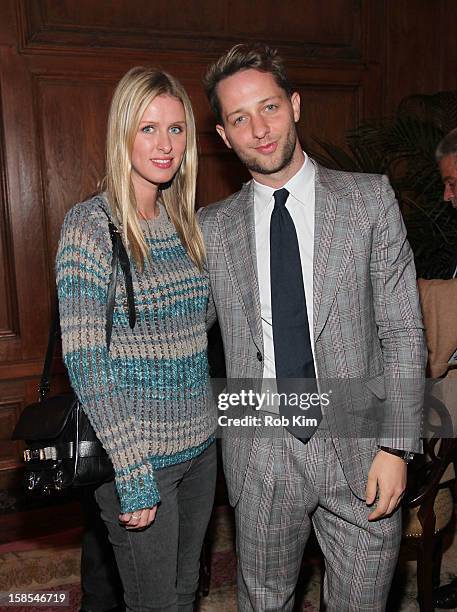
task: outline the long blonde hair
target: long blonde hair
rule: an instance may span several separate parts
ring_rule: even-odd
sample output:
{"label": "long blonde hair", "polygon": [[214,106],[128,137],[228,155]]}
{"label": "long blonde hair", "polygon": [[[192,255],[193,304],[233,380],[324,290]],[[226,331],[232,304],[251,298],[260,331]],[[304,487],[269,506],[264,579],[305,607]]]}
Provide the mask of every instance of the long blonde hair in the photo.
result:
{"label": "long blonde hair", "polygon": [[142,117],[147,107],[155,97],[165,94],[176,98],[182,102],[185,111],[186,127],[186,149],[179,169],[169,185],[164,189],[159,191],[159,199],[163,204],[190,258],[201,270],[205,252],[202,235],[195,216],[195,198],[197,171],[198,166],[195,122],[191,104],[188,96],[182,85],[173,77],[166,72],[143,67],[134,67],[125,74],[116,87],[111,103],[108,120],[106,151],[106,170],[105,185],[112,212],[122,229],[123,240],[141,271],[148,256],[148,248],[137,215],[137,205],[131,177],[132,166],[131,160],[134,141]]}

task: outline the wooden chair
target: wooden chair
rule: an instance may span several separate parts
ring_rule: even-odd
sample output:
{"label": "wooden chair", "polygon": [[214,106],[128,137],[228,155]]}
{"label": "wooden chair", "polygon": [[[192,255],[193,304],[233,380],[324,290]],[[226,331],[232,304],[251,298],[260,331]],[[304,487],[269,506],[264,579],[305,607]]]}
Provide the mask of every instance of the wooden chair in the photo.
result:
{"label": "wooden chair", "polygon": [[457,441],[453,436],[457,412],[457,370],[449,367],[448,360],[457,347],[457,279],[445,280],[426,280],[420,279],[418,283],[429,354],[427,370],[429,378],[424,405],[427,422],[427,437],[424,441],[424,455],[417,457],[408,469],[408,486],[403,505],[404,513],[403,537],[417,542],[417,582],[418,598],[421,612],[433,612],[433,587],[439,585],[442,550],[442,532],[452,521],[454,514],[454,501],[452,491],[455,479],[454,463],[457,455]]}
{"label": "wooden chair", "polygon": [[[420,456],[409,466],[408,487],[403,504],[404,517],[403,528],[403,537],[409,540],[415,540],[417,547],[417,583],[418,599],[421,612],[433,612],[433,588],[439,585],[442,551],[442,532],[452,521],[454,514],[454,501],[451,489],[455,478],[453,462],[457,451],[457,440],[453,438],[440,438],[438,434],[424,441],[424,455]],[[442,419],[442,423],[438,430],[449,432],[450,419],[444,404],[431,394],[426,400],[430,409],[439,414]]]}

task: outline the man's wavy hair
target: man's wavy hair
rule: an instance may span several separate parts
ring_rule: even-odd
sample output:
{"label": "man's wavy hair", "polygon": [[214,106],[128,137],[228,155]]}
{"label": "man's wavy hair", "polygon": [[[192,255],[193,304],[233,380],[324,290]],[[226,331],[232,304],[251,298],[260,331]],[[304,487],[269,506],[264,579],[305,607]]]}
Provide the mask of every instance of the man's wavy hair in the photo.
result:
{"label": "man's wavy hair", "polygon": [[282,58],[278,54],[277,50],[271,48],[265,44],[237,44],[229,50],[215,62],[208,67],[203,79],[203,84],[210,104],[218,123],[223,124],[220,101],[217,92],[217,86],[224,79],[241,71],[252,69],[271,74],[280,88],[284,90],[289,97],[293,94],[293,90],[286,73]]}

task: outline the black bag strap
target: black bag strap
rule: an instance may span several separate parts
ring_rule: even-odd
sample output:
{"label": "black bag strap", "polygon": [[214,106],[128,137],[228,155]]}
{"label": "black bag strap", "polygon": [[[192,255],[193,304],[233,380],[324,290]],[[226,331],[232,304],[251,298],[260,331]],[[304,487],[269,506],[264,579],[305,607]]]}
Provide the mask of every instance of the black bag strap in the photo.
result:
{"label": "black bag strap", "polygon": [[[107,293],[106,316],[105,330],[107,350],[109,351],[112,333],[113,318],[117,283],[117,264],[120,264],[124,278],[127,296],[127,302],[129,317],[129,325],[132,330],[136,322],[136,314],[130,263],[130,261],[118,229],[112,222],[106,210],[101,205],[100,208],[108,218],[108,225],[112,246],[112,263],[111,274]],[[60,336],[59,311],[58,297],[56,296],[54,312],[51,322],[45,359],[39,386],[39,400],[41,401],[45,399],[50,390],[50,378],[56,343]]]}
{"label": "black bag strap", "polygon": [[110,281],[108,289],[106,309],[106,343],[109,351],[112,332],[113,317],[117,280],[117,263],[119,262],[123,274],[126,289],[129,325],[132,330],[136,322],[136,315],[131,272],[130,261],[118,229],[112,222],[105,210],[109,220],[108,226],[112,243],[112,268]]}
{"label": "black bag strap", "polygon": [[54,312],[52,318],[50,328],[47,348],[43,370],[39,386],[39,400],[43,402],[50,390],[50,373],[55,349],[56,341],[60,334],[58,302],[58,298],[56,297]]}

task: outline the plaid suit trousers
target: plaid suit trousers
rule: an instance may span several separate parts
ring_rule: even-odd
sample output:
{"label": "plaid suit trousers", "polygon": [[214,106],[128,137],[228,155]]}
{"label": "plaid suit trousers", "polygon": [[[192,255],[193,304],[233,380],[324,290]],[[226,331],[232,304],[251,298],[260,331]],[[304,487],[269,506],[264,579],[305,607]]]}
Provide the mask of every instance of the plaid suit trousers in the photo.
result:
{"label": "plaid suit trousers", "polygon": [[305,547],[312,524],[325,559],[324,599],[327,612],[380,612],[384,610],[399,551],[401,536],[401,514],[397,511],[390,517],[371,522],[366,519],[371,510],[349,488],[331,439],[315,435],[306,445],[292,436],[286,429],[278,428],[277,435],[265,435],[261,428],[255,434],[243,489],[235,510],[237,535],[239,612],[283,612],[293,610],[295,588]]}

